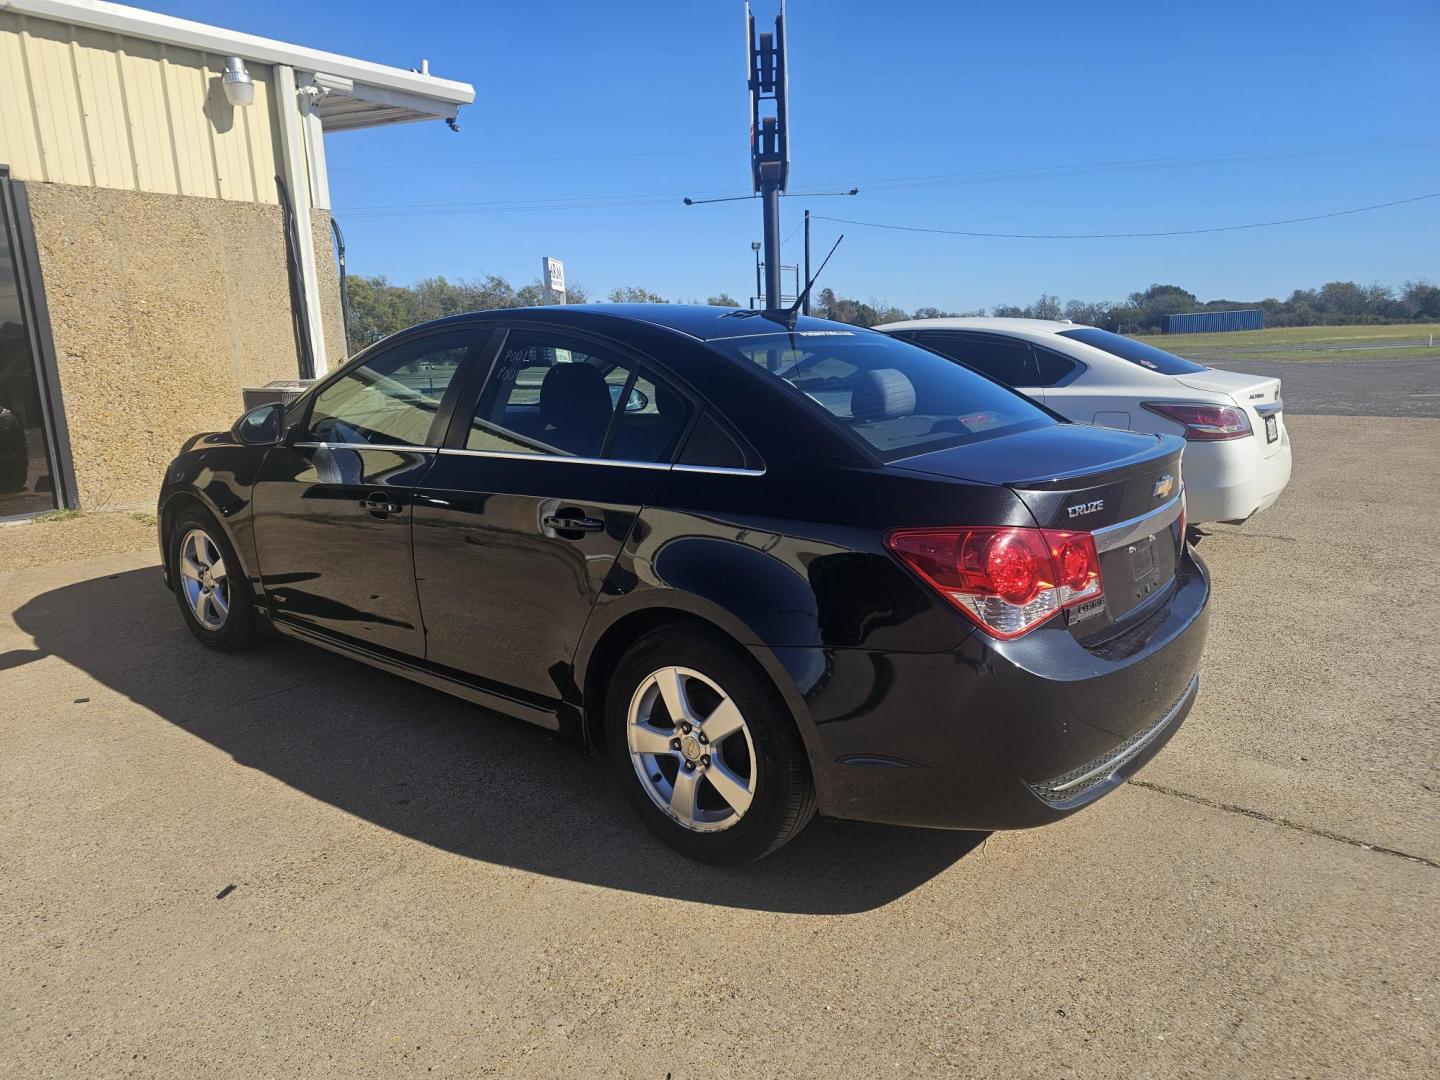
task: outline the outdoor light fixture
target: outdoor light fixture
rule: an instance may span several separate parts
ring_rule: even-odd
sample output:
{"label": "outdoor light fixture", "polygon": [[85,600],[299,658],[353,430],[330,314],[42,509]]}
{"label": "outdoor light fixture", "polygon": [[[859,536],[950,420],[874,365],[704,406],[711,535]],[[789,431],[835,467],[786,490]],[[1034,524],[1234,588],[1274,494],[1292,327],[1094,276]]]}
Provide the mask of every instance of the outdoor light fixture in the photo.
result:
{"label": "outdoor light fixture", "polygon": [[253,81],[241,58],[236,56],[226,57],[222,84],[227,101],[232,106],[250,106],[254,100],[254,86]]}

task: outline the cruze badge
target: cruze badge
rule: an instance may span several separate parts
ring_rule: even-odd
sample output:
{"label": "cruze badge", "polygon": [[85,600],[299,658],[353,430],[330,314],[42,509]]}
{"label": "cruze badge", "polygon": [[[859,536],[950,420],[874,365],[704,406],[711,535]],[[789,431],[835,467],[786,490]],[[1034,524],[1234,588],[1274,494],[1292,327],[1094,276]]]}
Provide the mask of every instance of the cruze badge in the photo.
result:
{"label": "cruze badge", "polygon": [[1174,482],[1171,474],[1165,474],[1158,479],[1155,484],[1153,490],[1153,496],[1157,498],[1165,498],[1170,495],[1174,487]]}
{"label": "cruze badge", "polygon": [[1097,512],[1103,509],[1104,505],[1104,499],[1098,499],[1089,502],[1072,506],[1068,508],[1068,517],[1073,518]]}

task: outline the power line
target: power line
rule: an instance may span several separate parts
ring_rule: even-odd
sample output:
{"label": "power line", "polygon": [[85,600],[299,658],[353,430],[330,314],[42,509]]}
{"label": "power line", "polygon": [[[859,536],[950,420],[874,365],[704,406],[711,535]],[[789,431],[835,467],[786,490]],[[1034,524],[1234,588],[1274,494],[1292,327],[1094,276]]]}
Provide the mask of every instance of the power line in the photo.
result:
{"label": "power line", "polygon": [[1308,216],[1242,224],[1191,229],[1139,232],[1073,234],[1032,234],[971,231],[871,222],[812,214],[812,219],[887,230],[962,236],[976,238],[1059,240],[1172,237],[1245,230],[1321,220],[1362,213],[1436,198],[1440,198],[1440,191],[1414,197]]}
{"label": "power line", "polygon": [[[1133,159],[992,170],[966,173],[887,177],[859,181],[861,186],[873,191],[1066,178],[1092,175],[1257,163],[1340,153],[1401,149],[1428,146],[1440,141],[1429,136],[1276,150],[1240,151],[1221,154]],[[505,200],[425,204],[407,203],[337,208],[337,212],[364,217],[432,214],[521,212],[547,205],[557,209],[582,209],[589,205],[641,206],[654,204],[620,200],[646,200],[687,195],[733,195],[733,189],[712,189],[708,191],[615,193],[610,195],[575,195],[536,200]],[[580,158],[552,158],[548,159],[513,159],[539,161],[584,160]],[[734,198],[753,199],[753,191]],[[409,162],[395,167],[419,167]]]}
{"label": "power line", "polygon": [[[1224,152],[1216,154],[1082,163],[980,173],[886,178],[868,181],[872,184],[899,181],[948,179],[951,175],[962,182],[972,177],[994,176],[1005,179],[1010,174],[1129,165],[1147,165],[1158,167],[1188,164],[1226,164],[1250,159],[1269,160],[1366,150],[1402,149],[1434,145],[1437,140],[1426,135],[1305,147]],[[709,155],[720,153],[745,153],[749,147],[742,145],[650,151],[622,151],[588,154],[457,161],[389,162],[329,166],[328,172],[340,172],[409,169],[483,168],[497,165],[550,163]],[[936,141],[936,134],[807,141],[807,146],[840,146],[879,143]]]}

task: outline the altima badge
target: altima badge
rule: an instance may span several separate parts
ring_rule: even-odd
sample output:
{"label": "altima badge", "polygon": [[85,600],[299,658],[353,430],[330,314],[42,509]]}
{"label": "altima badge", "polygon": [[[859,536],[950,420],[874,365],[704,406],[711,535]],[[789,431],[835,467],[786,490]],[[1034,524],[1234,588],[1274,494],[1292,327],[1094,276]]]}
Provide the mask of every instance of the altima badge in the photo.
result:
{"label": "altima badge", "polygon": [[1165,474],[1158,479],[1155,484],[1153,490],[1153,496],[1162,499],[1168,497],[1173,490],[1174,486],[1173,476],[1170,474]]}

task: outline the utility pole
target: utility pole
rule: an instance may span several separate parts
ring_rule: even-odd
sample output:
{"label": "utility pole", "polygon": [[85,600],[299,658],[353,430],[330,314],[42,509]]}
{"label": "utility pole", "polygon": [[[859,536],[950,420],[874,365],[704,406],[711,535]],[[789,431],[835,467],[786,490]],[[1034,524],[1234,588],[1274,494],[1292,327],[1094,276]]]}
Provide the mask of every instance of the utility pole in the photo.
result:
{"label": "utility pole", "polygon": [[[779,200],[787,185],[789,164],[787,119],[788,99],[784,21],[784,0],[772,33],[757,33],[754,17],[747,1],[746,18],[748,57],[748,80],[751,110],[751,152],[753,189],[762,199],[764,260],[764,300],[766,308],[777,309],[781,306],[781,274]],[[768,102],[774,114],[761,117],[762,107]]]}
{"label": "utility pole", "polygon": [[756,282],[754,296],[757,301],[763,297],[763,288],[761,258],[761,250],[762,246],[759,241],[752,241],[751,246],[754,253]]}
{"label": "utility pole", "polygon": [[[810,211],[805,209],[803,219],[804,249],[804,281],[808,284],[811,279],[810,215]],[[809,293],[805,292],[801,313],[807,316],[811,314]]]}

